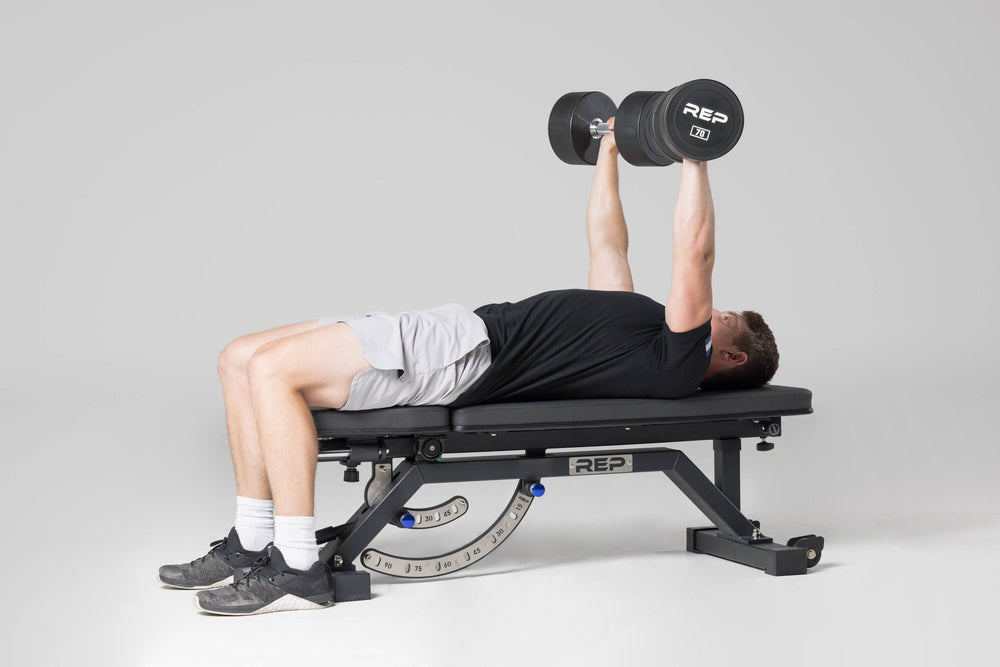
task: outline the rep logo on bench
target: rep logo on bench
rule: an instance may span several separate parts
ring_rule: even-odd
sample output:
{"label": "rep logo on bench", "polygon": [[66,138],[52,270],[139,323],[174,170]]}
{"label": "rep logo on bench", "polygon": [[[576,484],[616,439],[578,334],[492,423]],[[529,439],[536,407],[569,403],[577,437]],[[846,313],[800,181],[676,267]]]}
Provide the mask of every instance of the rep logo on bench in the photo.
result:
{"label": "rep logo on bench", "polygon": [[628,454],[619,455],[584,457],[570,457],[569,462],[569,475],[607,474],[633,472],[632,455]]}

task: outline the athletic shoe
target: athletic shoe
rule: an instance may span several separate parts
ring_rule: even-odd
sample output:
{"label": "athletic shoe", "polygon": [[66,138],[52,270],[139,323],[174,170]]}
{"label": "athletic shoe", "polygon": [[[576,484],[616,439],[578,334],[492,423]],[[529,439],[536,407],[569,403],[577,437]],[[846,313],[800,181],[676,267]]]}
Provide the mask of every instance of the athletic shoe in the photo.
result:
{"label": "athletic shoe", "polygon": [[318,561],[307,570],[294,569],[287,565],[279,549],[272,544],[268,548],[267,555],[258,559],[250,571],[232,584],[218,589],[201,591],[195,595],[194,604],[200,610],[216,614],[231,615],[250,615],[281,611],[319,609],[332,606],[334,602],[329,579],[330,571],[326,563]]}
{"label": "athletic shoe", "polygon": [[186,564],[160,566],[158,576],[160,581],[168,586],[184,589],[207,589],[222,586],[246,573],[258,558],[266,555],[266,548],[258,551],[251,551],[244,548],[234,526],[226,538],[211,542],[211,550],[205,555]]}

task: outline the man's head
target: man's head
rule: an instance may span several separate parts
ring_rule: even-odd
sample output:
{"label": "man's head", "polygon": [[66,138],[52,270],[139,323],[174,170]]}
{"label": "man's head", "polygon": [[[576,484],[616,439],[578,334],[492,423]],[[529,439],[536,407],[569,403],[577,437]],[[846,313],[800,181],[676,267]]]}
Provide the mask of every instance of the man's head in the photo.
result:
{"label": "man's head", "polygon": [[702,389],[726,389],[749,388],[760,386],[769,381],[777,370],[779,357],[773,333],[760,314],[753,311],[744,311],[738,314],[731,311],[720,311],[713,309],[712,322],[712,354],[708,371],[701,385]]}

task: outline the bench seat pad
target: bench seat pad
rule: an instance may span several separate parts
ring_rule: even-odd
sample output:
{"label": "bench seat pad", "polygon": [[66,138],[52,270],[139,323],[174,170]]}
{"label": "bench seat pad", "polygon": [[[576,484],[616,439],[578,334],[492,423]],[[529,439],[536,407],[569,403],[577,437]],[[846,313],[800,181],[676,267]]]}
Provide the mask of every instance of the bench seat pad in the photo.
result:
{"label": "bench seat pad", "polygon": [[450,431],[469,433],[591,428],[756,419],[812,413],[812,392],[802,388],[769,385],[749,390],[701,392],[688,398],[673,400],[649,399],[590,399],[487,404],[454,409],[440,406],[399,407],[365,411],[340,411],[316,408],[313,412],[319,437],[336,438],[394,436],[414,434],[444,434]]}

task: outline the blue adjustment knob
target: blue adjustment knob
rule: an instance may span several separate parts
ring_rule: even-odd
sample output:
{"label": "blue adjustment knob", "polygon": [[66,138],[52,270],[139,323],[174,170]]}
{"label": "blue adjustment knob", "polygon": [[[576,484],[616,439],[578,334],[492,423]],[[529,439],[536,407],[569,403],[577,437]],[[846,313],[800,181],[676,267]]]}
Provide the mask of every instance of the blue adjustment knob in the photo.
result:
{"label": "blue adjustment knob", "polygon": [[535,497],[541,497],[545,492],[545,488],[543,484],[539,483],[534,483],[530,488],[531,494]]}
{"label": "blue adjustment knob", "polygon": [[400,520],[401,525],[406,528],[411,528],[415,525],[416,521],[414,516],[407,512],[401,515]]}

